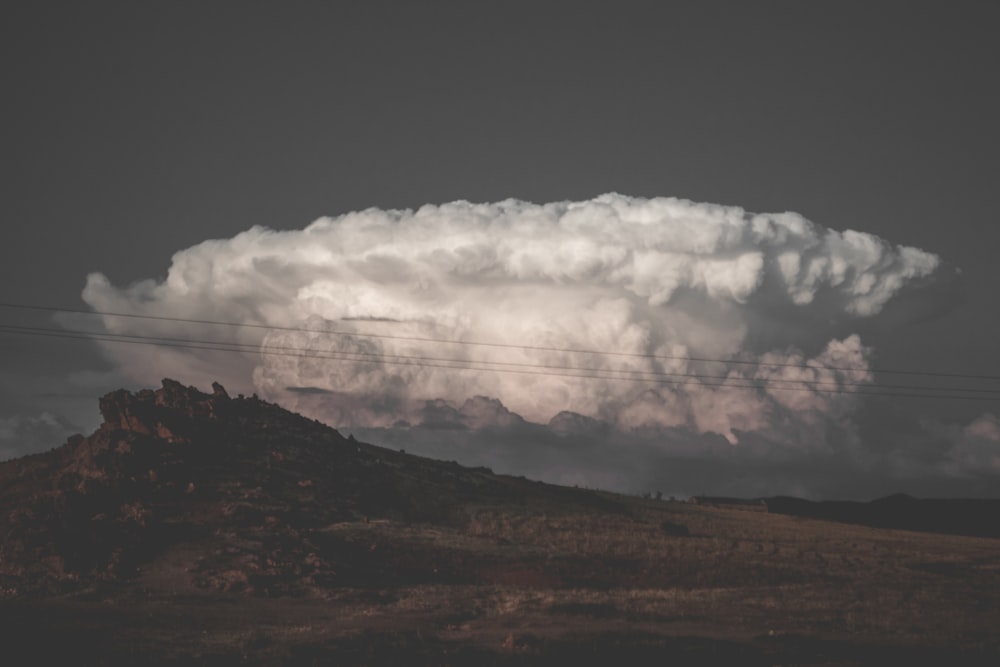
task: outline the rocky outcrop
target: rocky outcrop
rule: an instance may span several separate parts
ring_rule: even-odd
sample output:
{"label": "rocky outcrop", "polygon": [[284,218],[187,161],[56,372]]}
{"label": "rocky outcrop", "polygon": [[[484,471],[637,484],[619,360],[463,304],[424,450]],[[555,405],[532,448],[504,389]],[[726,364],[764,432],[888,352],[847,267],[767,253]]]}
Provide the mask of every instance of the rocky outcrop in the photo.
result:
{"label": "rocky outcrop", "polygon": [[229,395],[219,383],[213,383],[213,394],[205,394],[193,387],[186,387],[174,380],[164,379],[160,390],[143,390],[134,394],[125,390],[119,390],[102,397],[99,404],[104,421],[101,428],[105,430],[121,430],[141,435],[153,435],[166,440],[190,439],[192,428],[225,413],[231,402]]}

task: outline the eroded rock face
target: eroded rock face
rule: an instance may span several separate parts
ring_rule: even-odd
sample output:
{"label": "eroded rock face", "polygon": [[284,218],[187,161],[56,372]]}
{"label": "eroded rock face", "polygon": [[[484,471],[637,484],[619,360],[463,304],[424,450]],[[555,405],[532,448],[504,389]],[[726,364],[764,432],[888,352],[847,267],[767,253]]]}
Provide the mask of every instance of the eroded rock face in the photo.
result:
{"label": "eroded rock face", "polygon": [[143,390],[134,394],[125,390],[119,390],[108,394],[100,399],[100,410],[104,420],[101,428],[105,430],[121,430],[142,435],[153,435],[166,440],[189,438],[196,422],[215,419],[232,400],[222,385],[213,382],[213,394],[206,394],[193,387],[186,387],[173,380],[164,379],[160,390]]}

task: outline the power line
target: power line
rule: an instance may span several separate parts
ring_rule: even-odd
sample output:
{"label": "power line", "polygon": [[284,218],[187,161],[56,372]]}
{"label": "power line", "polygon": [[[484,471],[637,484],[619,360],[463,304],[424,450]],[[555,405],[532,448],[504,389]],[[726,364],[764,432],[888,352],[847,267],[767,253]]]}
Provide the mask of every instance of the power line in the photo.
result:
{"label": "power line", "polygon": [[[510,368],[528,368],[543,374],[544,371],[575,371],[598,374],[586,376],[598,379],[624,379],[647,380],[684,378],[693,379],[723,380],[725,385],[733,387],[732,381],[790,384],[817,387],[860,387],[870,389],[901,389],[913,391],[946,391],[962,393],[1000,394],[1000,389],[952,387],[936,385],[909,385],[846,381],[840,382],[809,379],[730,377],[726,375],[717,375],[620,368],[602,368],[536,363],[511,362],[480,359],[467,359],[357,351],[327,350],[296,346],[268,345],[264,351],[257,345],[238,342],[103,332],[69,329],[58,329],[0,324],[0,330],[30,334],[78,334],[80,338],[90,338],[112,343],[128,339],[175,344],[198,345],[200,349],[215,349],[253,353],[275,354],[287,351],[299,356],[355,361],[369,361],[381,363],[396,363],[389,360],[404,360],[418,362],[457,364],[456,369],[506,371]],[[473,368],[467,364],[480,364]],[[811,367],[804,367],[810,370],[818,370]]]}
{"label": "power line", "polygon": [[[658,360],[676,360],[756,366],[765,365],[760,361],[667,355],[557,347],[481,341],[467,341],[451,339],[331,330],[319,331],[302,327],[294,327],[163,316],[67,308],[0,302],[2,308],[79,314],[91,316],[113,317],[219,326],[346,336],[472,346],[568,353],[573,353]],[[949,373],[900,369],[872,368],[868,371],[875,373],[933,377],[1000,381],[1000,376],[962,373]],[[817,368],[840,371],[856,371],[856,369],[818,364],[810,365],[785,362],[772,362],[770,366],[797,368],[809,370]]]}
{"label": "power line", "polygon": [[[469,365],[473,363],[501,364],[505,362],[472,362],[450,359],[448,364],[421,361],[422,357],[406,357],[394,361],[397,355],[382,355],[374,353],[323,352],[307,348],[279,348],[271,350],[236,342],[162,338],[128,334],[70,331],[11,325],[0,325],[0,333],[102,341],[115,343],[144,345],[223,352],[237,352],[316,359],[323,359],[425,367],[469,371],[486,371],[585,379],[639,382],[680,387],[691,383],[684,381],[651,378],[553,372],[549,371]],[[807,385],[802,387],[771,387],[772,380],[759,380],[751,378],[729,378],[714,376],[725,381],[717,383],[694,382],[697,386],[754,389],[766,389],[770,391],[792,391],[873,396],[963,400],[998,400],[997,396],[959,396],[951,394],[930,394],[876,391],[854,391],[841,388],[821,390],[809,387],[811,383],[806,380],[785,380],[785,382]],[[930,390],[985,393],[997,393],[997,391],[941,387],[934,387]],[[690,374],[676,374],[689,380],[697,377]],[[617,372],[613,369],[592,369],[607,372]],[[877,388],[878,385],[854,385]]]}

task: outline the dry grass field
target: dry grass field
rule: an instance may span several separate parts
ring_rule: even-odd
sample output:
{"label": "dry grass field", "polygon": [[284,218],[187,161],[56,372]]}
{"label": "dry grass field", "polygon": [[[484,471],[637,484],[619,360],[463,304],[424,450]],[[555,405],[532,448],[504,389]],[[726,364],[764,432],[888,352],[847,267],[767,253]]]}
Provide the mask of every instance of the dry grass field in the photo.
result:
{"label": "dry grass field", "polygon": [[606,509],[536,499],[535,503],[470,507],[466,518],[439,525],[380,519],[338,522],[321,529],[347,553],[366,553],[363,564],[353,563],[356,584],[314,589],[297,596],[269,597],[260,591],[221,593],[191,587],[182,573],[197,567],[181,553],[155,562],[131,585],[98,587],[55,598],[11,601],[3,607],[5,643],[26,652],[61,654],[69,645],[35,641],[43,630],[76,639],[73,654],[92,652],[107,664],[130,664],[138,658],[152,664],[549,664],[556,659],[625,659],[637,664],[660,664],[667,657],[685,664],[880,664],[888,660],[946,660],[956,664],[991,664],[1000,654],[1000,541],[879,529],[761,513],[597,494]]}

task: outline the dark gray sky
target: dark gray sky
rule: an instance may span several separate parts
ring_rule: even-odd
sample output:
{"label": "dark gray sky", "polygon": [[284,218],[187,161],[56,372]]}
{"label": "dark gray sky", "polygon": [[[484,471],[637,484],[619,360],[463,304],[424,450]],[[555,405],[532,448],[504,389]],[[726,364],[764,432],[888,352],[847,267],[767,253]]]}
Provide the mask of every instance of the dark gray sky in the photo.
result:
{"label": "dark gray sky", "polygon": [[[209,238],[227,238],[254,225],[298,230],[316,218],[370,207],[407,208],[455,200],[496,201],[510,197],[536,202],[585,199],[610,191],[642,197],[674,196],[771,212],[795,211],[829,228],[860,230],[938,254],[962,276],[923,295],[918,305],[889,306],[881,319],[855,327],[877,350],[877,366],[999,375],[997,289],[1000,279],[996,184],[1000,169],[1000,92],[998,85],[1000,10],[990,3],[612,2],[175,2],[14,3],[0,28],[4,90],[0,266],[0,301],[78,307],[87,273],[101,271],[117,285],[164,276],[174,253]],[[89,344],[3,336],[0,414],[35,414],[43,405],[81,428],[97,396],[50,399],[43,394],[67,392],[60,380],[72,371],[107,369]],[[998,405],[959,403],[922,406],[947,420],[967,420]],[[0,311],[7,322],[26,316]]]}

